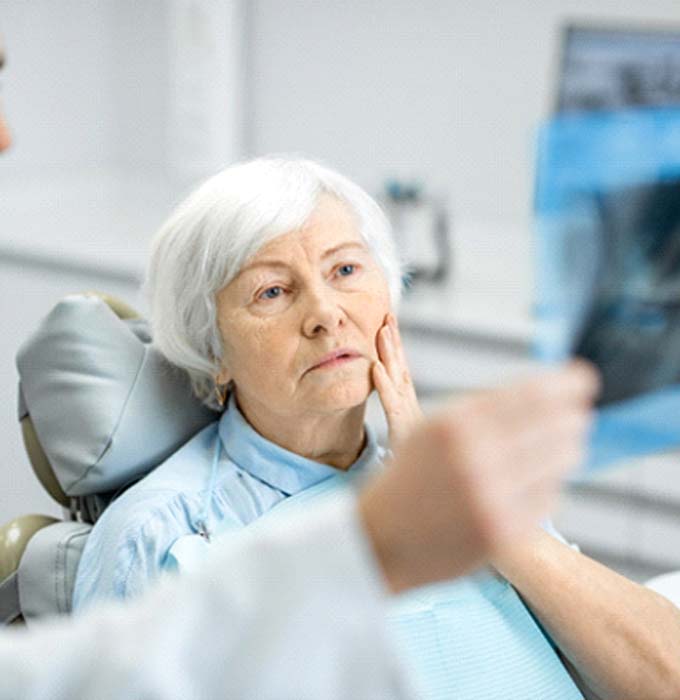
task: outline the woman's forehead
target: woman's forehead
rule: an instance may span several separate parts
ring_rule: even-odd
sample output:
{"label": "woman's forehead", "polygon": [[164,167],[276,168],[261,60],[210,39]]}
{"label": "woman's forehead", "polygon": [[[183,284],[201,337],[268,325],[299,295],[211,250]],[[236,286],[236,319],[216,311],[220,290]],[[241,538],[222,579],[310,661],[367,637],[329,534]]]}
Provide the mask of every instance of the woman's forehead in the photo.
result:
{"label": "woman's forehead", "polygon": [[273,256],[286,255],[296,255],[303,251],[316,257],[322,257],[328,253],[342,247],[367,248],[365,241],[361,234],[355,218],[344,205],[338,203],[327,206],[320,204],[301,228],[281,234],[264,244],[251,258],[249,262],[260,262]]}
{"label": "woman's forehead", "polygon": [[368,254],[369,250],[364,241],[359,237],[345,237],[341,240],[327,239],[327,245],[319,245],[319,240],[312,240],[302,232],[294,232],[290,234],[286,234],[272,241],[273,247],[266,246],[243,267],[239,275],[254,270],[270,267],[293,267],[302,259],[320,263],[342,253],[351,251]]}

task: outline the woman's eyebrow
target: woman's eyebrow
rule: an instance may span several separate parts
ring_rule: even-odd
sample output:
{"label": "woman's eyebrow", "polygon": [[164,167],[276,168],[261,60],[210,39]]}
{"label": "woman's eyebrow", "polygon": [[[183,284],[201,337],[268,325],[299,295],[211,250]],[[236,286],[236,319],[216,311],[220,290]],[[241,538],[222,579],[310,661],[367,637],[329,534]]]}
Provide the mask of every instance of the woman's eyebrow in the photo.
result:
{"label": "woman's eyebrow", "polygon": [[349,241],[340,244],[332,248],[325,251],[322,255],[322,259],[324,259],[343,249],[348,248],[357,248],[365,250],[367,246],[363,243],[358,241]]}
{"label": "woman's eyebrow", "polygon": [[[291,266],[285,261],[274,259],[262,259],[254,262],[242,268],[240,274],[259,267],[283,267],[287,268]],[[324,259],[346,248],[357,248],[365,250],[366,249],[366,245],[358,241],[347,241],[331,248],[327,250],[322,254],[321,259]]]}
{"label": "woman's eyebrow", "polygon": [[266,259],[257,261],[243,267],[239,272],[239,276],[254,269],[261,267],[282,267],[287,268],[290,266],[286,262],[278,260],[268,260]]}

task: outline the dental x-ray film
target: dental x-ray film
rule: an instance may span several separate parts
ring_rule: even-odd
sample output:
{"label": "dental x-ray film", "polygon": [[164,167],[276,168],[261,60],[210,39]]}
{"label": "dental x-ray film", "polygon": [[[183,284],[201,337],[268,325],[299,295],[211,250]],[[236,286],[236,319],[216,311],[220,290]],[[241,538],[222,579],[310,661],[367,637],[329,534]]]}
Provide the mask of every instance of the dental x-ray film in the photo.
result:
{"label": "dental x-ray film", "polygon": [[647,109],[571,114],[555,118],[541,131],[537,168],[536,211],[537,249],[537,356],[551,362],[581,355],[596,364],[602,376],[602,390],[586,469],[593,470],[629,457],[680,447],[680,108]]}

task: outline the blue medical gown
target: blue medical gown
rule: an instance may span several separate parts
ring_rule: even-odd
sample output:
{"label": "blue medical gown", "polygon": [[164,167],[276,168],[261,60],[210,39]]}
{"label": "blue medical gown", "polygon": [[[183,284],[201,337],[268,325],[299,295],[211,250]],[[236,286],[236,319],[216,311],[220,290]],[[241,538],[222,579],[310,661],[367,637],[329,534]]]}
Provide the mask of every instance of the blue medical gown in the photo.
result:
{"label": "blue medical gown", "polygon": [[[199,532],[207,530],[211,539],[234,535],[248,525],[248,531],[273,518],[284,518],[313,502],[352,488],[373,470],[380,469],[384,452],[367,426],[367,442],[357,461],[345,473],[294,454],[264,439],[244,420],[233,399],[218,423],[206,427],[157,469],[121,496],[104,513],[89,536],[77,575],[73,607],[78,610],[104,598],[128,598],[140,593],[165,571],[189,570],[200,565],[211,545]],[[394,598],[387,619],[403,659],[421,690],[422,699],[459,698],[473,700],[504,698],[535,700],[574,700],[582,697],[561,663],[549,639],[543,633],[512,587],[503,579],[485,571],[474,576],[419,589]],[[220,458],[213,471],[213,458],[218,445]]]}

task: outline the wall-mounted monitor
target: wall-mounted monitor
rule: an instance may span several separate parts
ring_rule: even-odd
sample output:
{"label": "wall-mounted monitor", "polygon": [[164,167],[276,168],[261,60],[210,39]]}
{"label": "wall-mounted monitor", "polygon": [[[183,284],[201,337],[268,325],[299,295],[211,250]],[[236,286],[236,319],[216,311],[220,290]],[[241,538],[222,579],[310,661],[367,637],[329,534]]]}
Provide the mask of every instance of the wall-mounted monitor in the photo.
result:
{"label": "wall-mounted monitor", "polygon": [[625,28],[569,25],[564,28],[556,105],[557,113],[580,111],[606,110],[646,106],[659,107],[680,105],[680,25],[676,28]]}

